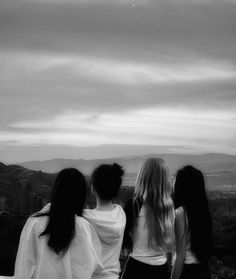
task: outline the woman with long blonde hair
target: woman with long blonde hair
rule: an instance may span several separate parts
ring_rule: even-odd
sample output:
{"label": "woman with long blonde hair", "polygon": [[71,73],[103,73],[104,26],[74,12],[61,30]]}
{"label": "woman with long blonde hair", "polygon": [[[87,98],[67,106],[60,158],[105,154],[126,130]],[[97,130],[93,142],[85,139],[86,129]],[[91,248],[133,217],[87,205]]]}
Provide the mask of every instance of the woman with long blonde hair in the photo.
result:
{"label": "woman with long blonde hair", "polygon": [[[145,273],[147,279],[160,278],[164,279],[169,277],[167,262],[167,253],[172,250],[174,230],[174,206],[171,197],[171,186],[169,176],[168,168],[164,160],[159,158],[149,158],[144,161],[137,176],[135,188],[134,198],[128,201],[125,208],[127,219],[123,248],[127,247],[131,248],[131,252],[123,274],[123,279],[130,278],[135,273],[135,279],[142,278]],[[129,239],[131,239],[132,247],[131,247]]]}

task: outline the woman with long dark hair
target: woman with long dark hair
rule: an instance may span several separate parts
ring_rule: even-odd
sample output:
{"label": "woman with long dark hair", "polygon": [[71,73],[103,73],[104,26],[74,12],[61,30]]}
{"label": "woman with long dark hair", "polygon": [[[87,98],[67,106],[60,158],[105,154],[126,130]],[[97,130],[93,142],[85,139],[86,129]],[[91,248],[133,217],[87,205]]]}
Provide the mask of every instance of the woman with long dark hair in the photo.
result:
{"label": "woman with long dark hair", "polygon": [[176,253],[174,256],[174,263],[172,271],[171,279],[190,279],[209,279],[210,277],[208,262],[211,254],[212,238],[212,226],[211,215],[209,210],[208,201],[205,189],[204,177],[201,171],[191,166],[186,166],[178,171],[176,177],[174,185],[175,186],[174,195],[174,199],[176,211],[175,229],[176,249]]}
{"label": "woman with long dark hair", "polygon": [[164,160],[159,158],[149,158],[144,161],[137,175],[134,198],[128,201],[125,207],[125,211],[127,218],[127,225],[125,230],[124,247],[126,249],[126,239],[132,238],[132,250],[123,273],[123,279],[133,278],[134,273],[137,279],[145,278],[152,279],[156,278],[169,279],[169,271],[167,263],[167,253],[173,250],[174,230],[174,206],[171,197],[171,189],[168,168]]}
{"label": "woman with long dark hair", "polygon": [[15,279],[44,279],[48,278],[53,279],[90,279],[94,271],[101,269],[101,248],[99,240],[95,231],[91,225],[82,217],[87,190],[85,177],[76,169],[71,168],[62,170],[57,176],[51,194],[51,203],[46,206],[43,210],[30,217],[23,229],[20,240],[15,267]]}

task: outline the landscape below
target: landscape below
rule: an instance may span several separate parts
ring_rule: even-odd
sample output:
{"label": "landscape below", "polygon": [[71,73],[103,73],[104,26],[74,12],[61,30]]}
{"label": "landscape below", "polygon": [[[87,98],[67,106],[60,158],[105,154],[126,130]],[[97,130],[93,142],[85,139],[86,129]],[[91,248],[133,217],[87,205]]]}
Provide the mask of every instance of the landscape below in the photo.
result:
{"label": "landscape below", "polygon": [[[39,170],[36,171],[19,165],[6,165],[0,162],[0,270],[0,275],[13,275],[15,258],[20,234],[23,226],[29,215],[41,209],[49,200],[51,187],[55,178],[56,174],[43,172]],[[214,247],[211,262],[212,279],[231,279],[236,278],[236,258],[235,254],[236,248],[236,156],[222,157],[213,154],[203,155],[203,157],[205,174],[207,189],[213,221]],[[133,194],[136,174],[141,157],[134,158],[116,158],[105,160],[94,160],[90,162],[83,160],[74,160],[63,162],[63,159],[59,159],[61,163],[56,167],[60,168],[67,167],[78,167],[78,163],[83,161],[87,171],[81,170],[88,174],[94,167],[102,162],[117,162],[123,165],[126,172],[120,192],[116,202],[124,206],[125,201]],[[178,167],[187,163],[193,158],[185,158],[181,157],[183,159],[178,161],[179,158],[168,158],[172,163],[170,166],[172,176]],[[93,208],[95,204],[95,199],[89,190],[88,193],[86,207]],[[197,161],[201,163],[198,156]]]}

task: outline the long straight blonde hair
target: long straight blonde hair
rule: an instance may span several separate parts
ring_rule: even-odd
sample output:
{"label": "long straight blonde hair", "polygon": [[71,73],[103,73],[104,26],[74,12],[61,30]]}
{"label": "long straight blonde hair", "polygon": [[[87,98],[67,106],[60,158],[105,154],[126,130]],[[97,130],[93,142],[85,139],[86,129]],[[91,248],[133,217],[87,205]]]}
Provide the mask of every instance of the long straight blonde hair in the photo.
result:
{"label": "long straight blonde hair", "polygon": [[141,167],[137,176],[135,188],[135,196],[141,196],[144,200],[144,204],[146,208],[146,224],[148,228],[148,237],[149,241],[148,243],[150,247],[161,247],[165,252],[171,251],[173,247],[174,233],[174,207],[171,195],[172,190],[170,182],[168,168],[164,160],[159,158],[149,158],[144,161]]}

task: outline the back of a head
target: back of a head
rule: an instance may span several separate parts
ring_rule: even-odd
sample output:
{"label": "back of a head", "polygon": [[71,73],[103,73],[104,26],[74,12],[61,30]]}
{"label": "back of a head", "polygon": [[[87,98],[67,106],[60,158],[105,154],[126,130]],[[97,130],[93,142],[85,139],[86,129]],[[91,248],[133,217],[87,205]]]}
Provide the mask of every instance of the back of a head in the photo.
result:
{"label": "back of a head", "polygon": [[197,169],[192,166],[188,165],[178,171],[176,176],[175,183],[175,192],[174,196],[175,202],[176,207],[184,205],[187,206],[191,207],[195,206],[194,208],[200,203],[206,203],[207,201],[205,187],[204,177],[200,170]]}
{"label": "back of a head", "polygon": [[135,195],[143,197],[147,210],[146,218],[149,230],[149,238],[151,247],[154,244],[158,246],[167,251],[172,249],[173,241],[174,208],[173,203],[171,197],[171,186],[170,184],[168,168],[164,160],[159,158],[149,158],[144,161],[141,167],[137,176],[135,190]]}
{"label": "back of a head", "polygon": [[44,231],[41,235],[49,235],[48,246],[58,254],[62,254],[68,249],[73,238],[75,233],[75,215],[82,216],[87,190],[85,176],[77,170],[73,168],[68,168],[70,169],[65,169],[59,172],[54,183],[51,196],[51,204],[49,214],[49,220],[47,225]]}
{"label": "back of a head", "polygon": [[203,262],[208,260],[211,251],[212,237],[212,228],[211,217],[205,187],[204,177],[201,171],[189,165],[179,170],[176,175],[175,184],[174,200],[176,209],[181,206],[185,209],[188,218],[190,235],[191,248],[198,260]]}
{"label": "back of a head", "polygon": [[151,158],[146,159],[141,166],[137,176],[135,190],[136,195],[142,196],[147,195],[147,198],[158,195],[158,198],[162,198],[162,195],[171,190],[170,188],[169,179],[168,168],[164,160],[160,158],[151,157]]}
{"label": "back of a head", "polygon": [[101,200],[108,201],[109,201],[117,197],[122,181],[122,177],[124,173],[124,172],[121,166],[115,163],[113,164],[103,164],[96,168],[92,174],[91,179],[91,184],[93,187],[93,189]]}
{"label": "back of a head", "polygon": [[84,175],[75,168],[67,168],[59,172],[57,176],[52,190],[51,197],[51,206],[52,210],[56,210],[57,212],[61,211],[67,214],[77,214],[78,216],[82,216],[82,213],[86,196],[87,191],[86,182]]}

